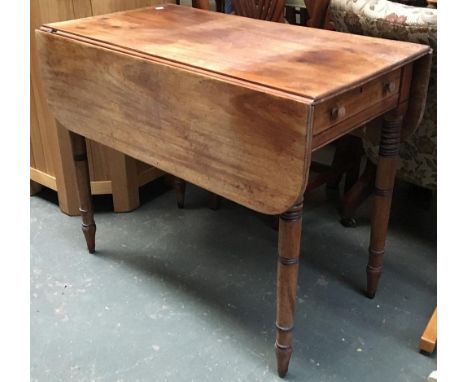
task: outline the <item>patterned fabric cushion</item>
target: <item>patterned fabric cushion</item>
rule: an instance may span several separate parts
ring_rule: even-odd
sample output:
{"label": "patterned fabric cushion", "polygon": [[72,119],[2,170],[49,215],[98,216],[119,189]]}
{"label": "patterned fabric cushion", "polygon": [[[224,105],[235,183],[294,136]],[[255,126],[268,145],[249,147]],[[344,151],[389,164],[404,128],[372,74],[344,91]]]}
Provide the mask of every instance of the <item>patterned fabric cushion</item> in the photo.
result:
{"label": "patterned fabric cushion", "polygon": [[[433,49],[434,53],[425,112],[419,127],[402,142],[400,153],[400,164],[398,176],[414,184],[431,189],[436,189],[436,180],[437,102],[437,9],[432,9],[409,6],[385,0],[330,0],[329,15],[334,26],[337,31],[412,42],[430,45]],[[378,154],[378,141],[375,134],[369,129],[364,129],[363,143],[366,153],[375,164]]]}

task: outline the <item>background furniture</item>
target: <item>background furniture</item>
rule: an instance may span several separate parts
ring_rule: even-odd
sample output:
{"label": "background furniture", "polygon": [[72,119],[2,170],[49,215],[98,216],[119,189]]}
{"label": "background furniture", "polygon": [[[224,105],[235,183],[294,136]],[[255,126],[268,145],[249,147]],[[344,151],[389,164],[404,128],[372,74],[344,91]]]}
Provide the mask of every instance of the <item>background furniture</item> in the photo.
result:
{"label": "background furniture", "polygon": [[[186,181],[173,175],[172,180],[172,185],[175,191],[176,199],[177,204],[178,208],[183,209],[185,204]],[[195,8],[209,11],[211,9],[209,0],[192,0],[192,7]],[[208,203],[210,209],[216,210],[219,206],[220,202],[220,198],[218,195],[210,193]],[[224,13],[224,0],[215,0],[215,8],[216,12]],[[177,0],[176,4],[180,4],[180,0]]]}
{"label": "background furniture", "polygon": [[421,351],[431,354],[434,350],[436,345],[437,335],[437,309],[436,307],[422,335],[420,341],[419,347]]}
{"label": "background furniture", "polygon": [[257,19],[268,21],[280,22],[284,22],[284,12],[285,0],[233,0],[233,7],[235,15],[242,16]]}
{"label": "background furniture", "polygon": [[[30,165],[31,193],[37,193],[43,185],[57,191],[60,209],[70,215],[78,215],[78,197],[72,174],[73,163],[68,160],[71,149],[61,126],[57,126],[46,102],[37,55],[34,30],[44,23],[80,18],[167,2],[174,2],[170,0],[31,0],[30,7],[30,102],[31,106],[30,135]],[[91,179],[91,189],[93,194],[113,194],[114,210],[120,212],[131,210],[139,206],[138,188],[163,174],[159,169],[155,168],[96,143],[88,140],[89,168]]]}
{"label": "background furniture", "polygon": [[[431,46],[433,50],[433,61],[431,66],[425,113],[421,118],[410,117],[405,121],[397,176],[402,179],[412,184],[432,190],[436,190],[436,183],[437,89],[437,10],[433,9],[409,6],[386,0],[331,0],[328,9],[328,13],[334,28],[338,31],[383,38],[421,43]],[[362,140],[364,149],[368,159],[366,167],[363,174],[359,180],[343,197],[342,222],[345,226],[355,226],[356,222],[354,218],[355,210],[372,193],[372,184],[375,177],[375,164],[378,157],[379,125],[382,121],[374,121],[371,127],[363,129]],[[414,96],[421,97],[427,96],[422,91]],[[412,75],[419,75],[415,71]]]}

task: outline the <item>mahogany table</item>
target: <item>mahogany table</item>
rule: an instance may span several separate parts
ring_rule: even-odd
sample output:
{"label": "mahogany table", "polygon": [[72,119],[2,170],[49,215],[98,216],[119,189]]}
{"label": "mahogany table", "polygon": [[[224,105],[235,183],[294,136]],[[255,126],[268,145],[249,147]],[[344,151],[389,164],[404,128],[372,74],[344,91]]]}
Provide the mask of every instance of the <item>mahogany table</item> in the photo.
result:
{"label": "mahogany table", "polygon": [[164,5],[41,26],[36,35],[49,102],[57,120],[70,132],[83,222],[82,227],[90,253],[95,251],[95,228],[84,137],[106,145],[258,212],[281,215],[278,242],[276,349],[279,376],[285,376],[290,360],[300,245],[303,200],[312,152],[384,113],[385,121],[382,129],[367,273],[369,295],[374,296],[381,271],[402,122],[416,121],[424,104],[431,54],[430,47],[414,44],[261,21],[173,5]]}

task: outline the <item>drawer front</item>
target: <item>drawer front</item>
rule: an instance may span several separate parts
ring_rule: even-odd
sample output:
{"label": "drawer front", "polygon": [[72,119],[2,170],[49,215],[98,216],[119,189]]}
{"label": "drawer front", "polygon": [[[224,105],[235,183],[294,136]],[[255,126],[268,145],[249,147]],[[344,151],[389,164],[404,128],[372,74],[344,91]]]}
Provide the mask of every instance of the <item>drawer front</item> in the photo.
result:
{"label": "drawer front", "polygon": [[396,70],[351,90],[323,102],[315,107],[315,112],[313,130],[314,135],[320,134],[326,130],[351,118],[356,121],[356,114],[362,113],[364,118],[364,110],[374,108],[380,103],[385,104],[388,99],[393,98],[399,93],[400,83],[401,69]]}

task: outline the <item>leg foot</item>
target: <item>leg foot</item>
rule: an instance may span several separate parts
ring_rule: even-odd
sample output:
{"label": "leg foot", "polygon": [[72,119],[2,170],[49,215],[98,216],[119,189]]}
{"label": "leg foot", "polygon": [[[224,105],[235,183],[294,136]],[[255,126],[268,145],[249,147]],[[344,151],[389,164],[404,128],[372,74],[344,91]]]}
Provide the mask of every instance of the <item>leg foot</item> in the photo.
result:
{"label": "leg foot", "polygon": [[367,285],[366,294],[368,298],[373,299],[375,296],[377,290],[378,284],[382,271],[382,266],[373,267],[370,263],[379,264],[383,264],[383,255],[384,255],[383,251],[380,253],[371,252],[369,249],[369,262],[366,268],[367,280]]}
{"label": "leg foot", "polygon": [[284,377],[288,371],[288,367],[292,352],[292,338],[294,323],[294,317],[297,282],[299,264],[300,242],[302,222],[302,200],[289,210],[281,215],[279,220],[277,282],[277,314],[276,327],[277,331],[275,344],[277,360],[277,370],[280,377]]}
{"label": "leg foot", "polygon": [[[85,237],[85,238],[87,245],[88,250],[90,254],[94,254],[95,252],[95,240],[96,226],[94,223],[87,225],[83,223],[82,224],[82,231]],[[80,211],[81,213],[81,208]]]}
{"label": "leg foot", "polygon": [[277,361],[277,372],[279,376],[279,377],[284,378],[288,372],[288,368],[290,360],[292,353],[292,349],[293,348],[289,347],[284,348],[279,346],[278,343],[275,343],[275,349]]}
{"label": "leg foot", "polygon": [[87,245],[89,253],[95,253],[95,240],[96,226],[94,220],[94,211],[92,202],[87,154],[86,143],[85,138],[72,132],[69,132],[71,142],[74,164],[76,181],[78,188],[78,193],[80,204],[79,210],[82,217],[82,229]]}
{"label": "leg foot", "polygon": [[374,299],[376,292],[377,291],[368,291],[367,289],[366,294],[366,296],[370,299]]}
{"label": "leg foot", "polygon": [[344,218],[344,217],[340,219],[341,224],[345,227],[350,228],[355,228],[357,225],[356,219],[352,217],[348,218]]}

